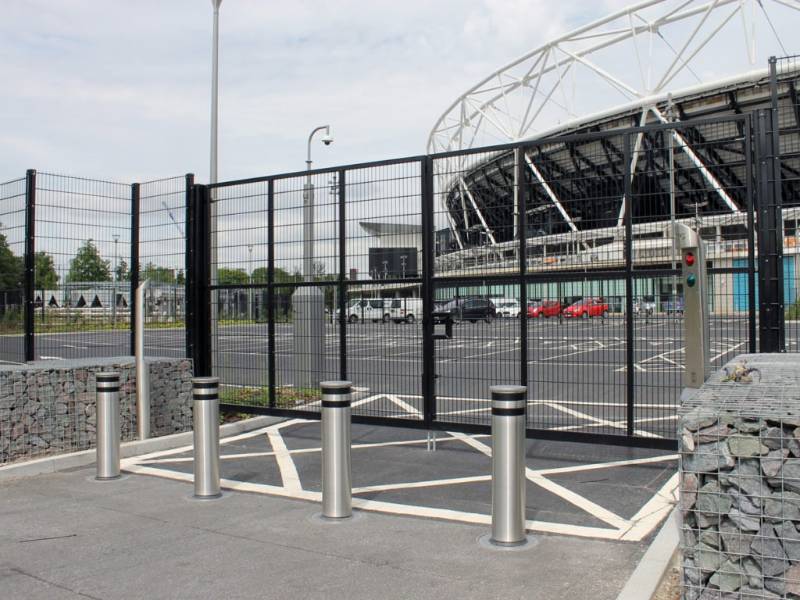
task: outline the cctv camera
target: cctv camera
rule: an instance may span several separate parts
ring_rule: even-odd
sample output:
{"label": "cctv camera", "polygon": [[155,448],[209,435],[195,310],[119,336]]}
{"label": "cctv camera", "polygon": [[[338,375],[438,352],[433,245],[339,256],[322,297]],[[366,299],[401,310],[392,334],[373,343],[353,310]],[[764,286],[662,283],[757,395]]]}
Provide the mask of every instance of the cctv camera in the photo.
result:
{"label": "cctv camera", "polygon": [[329,135],[325,135],[322,139],[322,141],[326,146],[332,144],[333,142],[333,138]]}

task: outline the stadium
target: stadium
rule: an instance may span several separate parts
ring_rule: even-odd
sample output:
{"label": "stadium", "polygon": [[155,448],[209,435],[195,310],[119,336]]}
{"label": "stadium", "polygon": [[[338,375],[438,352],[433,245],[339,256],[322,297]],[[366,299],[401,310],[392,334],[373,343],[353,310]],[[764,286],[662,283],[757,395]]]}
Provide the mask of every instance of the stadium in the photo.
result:
{"label": "stadium", "polygon": [[[654,0],[632,6],[553,40],[492,73],[456,99],[435,124],[428,139],[428,151],[441,157],[434,162],[437,190],[436,275],[469,277],[516,271],[519,263],[520,213],[516,192],[518,179],[527,190],[525,239],[528,271],[582,271],[614,269],[624,267],[625,210],[629,207],[633,238],[633,259],[639,267],[672,268],[677,257],[669,223],[681,220],[699,228],[707,244],[712,268],[745,267],[748,254],[748,217],[752,191],[749,173],[757,150],[750,143],[752,120],[778,103],[784,230],[784,293],[787,303],[796,301],[797,212],[800,205],[800,105],[797,98],[800,64],[790,60],[777,61],[777,89],[771,89],[767,57],[786,55],[784,42],[792,38],[779,28],[800,10],[800,3],[781,0],[759,2]],[[746,278],[733,275],[717,283],[728,289],[716,311],[747,310]],[[668,284],[651,279],[641,281],[637,293],[665,297]],[[626,208],[626,167],[630,175],[631,206]],[[502,144],[530,142],[522,151],[502,148]],[[634,130],[627,153],[623,145],[625,130]],[[545,285],[528,295],[553,296]],[[718,56],[727,56],[726,65],[718,65]],[[732,71],[719,79],[720,69]]]}

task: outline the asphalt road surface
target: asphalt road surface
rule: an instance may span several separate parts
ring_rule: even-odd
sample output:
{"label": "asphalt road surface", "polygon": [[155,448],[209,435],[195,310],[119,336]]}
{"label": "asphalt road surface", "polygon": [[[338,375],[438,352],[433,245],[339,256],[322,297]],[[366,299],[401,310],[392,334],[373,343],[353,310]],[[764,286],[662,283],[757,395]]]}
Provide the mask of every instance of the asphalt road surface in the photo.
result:
{"label": "asphalt road surface", "polygon": [[[540,428],[620,433],[626,422],[627,349],[625,320],[620,317],[579,320],[537,319],[528,321],[528,359],[525,365],[530,393],[529,426]],[[520,382],[522,344],[517,320],[500,318],[491,323],[456,323],[452,339],[435,341],[437,417],[446,422],[487,423],[489,418],[489,385]],[[363,402],[355,411],[378,416],[422,418],[422,324],[362,323],[347,325],[347,377],[359,388]],[[636,429],[643,435],[672,436],[681,383],[683,357],[682,318],[674,316],[656,316],[648,319],[636,317],[634,336],[634,394]],[[214,371],[226,385],[261,386],[268,384],[268,336],[266,323],[220,327]],[[37,357],[45,359],[127,355],[129,335],[121,330],[40,335],[36,339]],[[711,354],[713,366],[719,366],[735,355],[749,350],[746,318],[713,318],[711,324]],[[276,383],[280,386],[295,386],[301,361],[296,361],[292,324],[276,324]],[[183,357],[185,353],[185,338],[182,330],[159,329],[146,331],[145,348],[149,356]],[[339,326],[326,324],[323,380],[340,378]],[[22,336],[0,336],[0,360],[20,360]],[[796,324],[787,324],[787,351],[798,351]]]}

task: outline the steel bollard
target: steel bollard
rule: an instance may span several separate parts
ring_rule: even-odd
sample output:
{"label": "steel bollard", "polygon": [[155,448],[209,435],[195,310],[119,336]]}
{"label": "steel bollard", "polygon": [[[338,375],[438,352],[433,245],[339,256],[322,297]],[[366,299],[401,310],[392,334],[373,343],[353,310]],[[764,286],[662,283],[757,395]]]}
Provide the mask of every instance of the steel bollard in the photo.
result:
{"label": "steel bollard", "polygon": [[96,374],[96,415],[97,419],[96,428],[97,441],[96,450],[96,480],[111,480],[120,478],[120,427],[119,402],[120,376],[119,372],[101,372]]}
{"label": "steel bollard", "polygon": [[492,530],[490,543],[500,546],[518,546],[527,543],[525,528],[526,495],[525,458],[525,419],[527,400],[527,388],[523,386],[491,386],[492,410]]}
{"label": "steel bollard", "polygon": [[212,499],[221,497],[219,463],[219,377],[197,377],[192,379],[194,407],[193,412],[194,466],[194,497],[198,499]]}
{"label": "steel bollard", "polygon": [[322,394],[322,417],[321,421],[322,449],[322,518],[342,519],[352,517],[351,451],[351,400],[352,384],[348,381],[329,381],[320,383]]}

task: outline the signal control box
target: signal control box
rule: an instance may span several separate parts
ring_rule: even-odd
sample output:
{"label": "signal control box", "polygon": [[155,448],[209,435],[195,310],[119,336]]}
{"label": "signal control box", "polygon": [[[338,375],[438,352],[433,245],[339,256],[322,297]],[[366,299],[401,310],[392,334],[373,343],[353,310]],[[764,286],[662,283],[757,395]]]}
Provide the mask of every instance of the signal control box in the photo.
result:
{"label": "signal control box", "polygon": [[683,281],[684,305],[684,333],[685,355],[684,388],[699,388],[704,383],[709,366],[709,347],[710,341],[705,250],[703,242],[696,231],[684,224],[676,223],[674,234],[681,252],[681,277]]}

